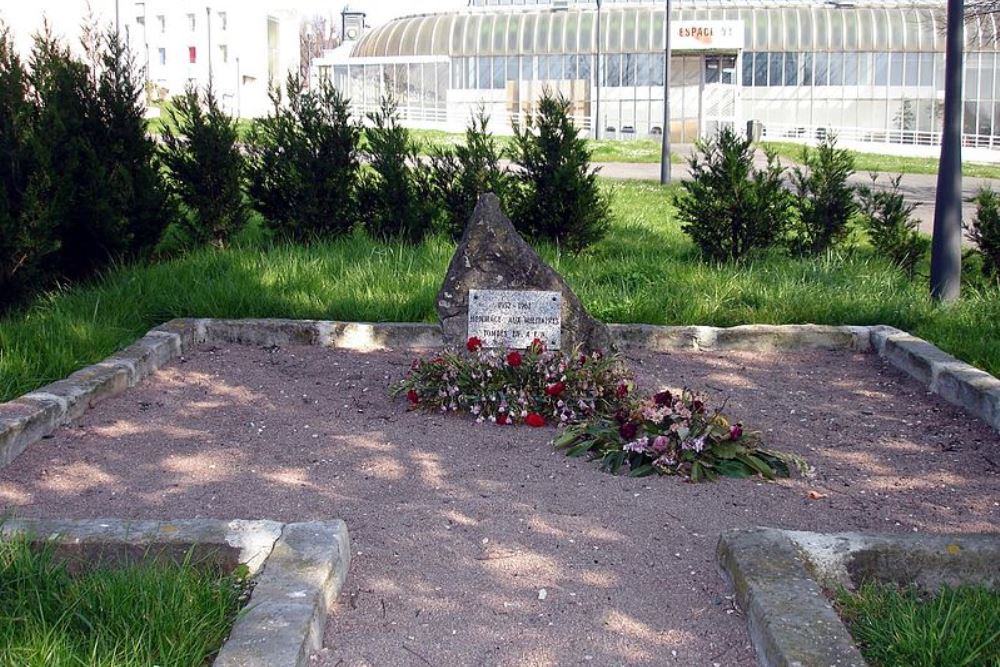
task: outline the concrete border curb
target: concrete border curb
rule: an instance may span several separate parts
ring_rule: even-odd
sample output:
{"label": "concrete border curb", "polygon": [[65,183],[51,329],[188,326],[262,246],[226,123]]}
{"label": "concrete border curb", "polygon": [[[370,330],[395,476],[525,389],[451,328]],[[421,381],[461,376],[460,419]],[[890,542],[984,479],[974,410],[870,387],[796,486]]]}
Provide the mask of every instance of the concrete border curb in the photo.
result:
{"label": "concrete border curb", "polygon": [[821,533],[761,528],[728,530],[720,538],[716,549],[717,563],[722,576],[733,586],[739,606],[745,612],[752,644],[762,667],[862,667],[867,664],[823,590],[844,586],[850,590],[867,581],[919,586],[922,590],[935,591],[943,585],[979,584],[992,587],[1000,583],[1000,534],[935,535],[838,533]]}
{"label": "concrete border curb", "polygon": [[342,520],[282,524],[272,521],[180,520],[176,521],[64,520],[11,519],[0,526],[0,536],[22,533],[57,541],[59,553],[73,561],[89,564],[164,558],[180,559],[194,548],[194,557],[228,568],[244,562],[257,580],[244,612],[239,615],[213,663],[214,667],[301,667],[308,663],[310,653],[321,648],[326,616],[344,584],[350,562],[350,543],[347,528]]}
{"label": "concrete border curb", "polygon": [[[388,349],[421,350],[440,347],[443,343],[439,325],[422,323],[375,323],[277,319],[181,319],[157,326],[132,345],[101,362],[82,369],[65,378],[0,405],[0,468],[12,462],[23,450],[108,397],[121,393],[196,345],[211,343],[258,345],[262,346],[300,344],[364,351]],[[727,328],[700,326],[670,326],[615,324],[609,326],[617,344],[624,349],[646,349],[659,352],[675,350],[742,350],[845,349],[860,352],[874,352],[939,395],[1000,431],[1000,379],[948,355],[930,343],[888,326],[746,325]]]}
{"label": "concrete border curb", "polygon": [[739,605],[746,615],[750,637],[761,667],[863,667],[867,664],[838,615],[827,601],[820,586],[809,574],[805,561],[791,540],[780,530],[759,527],[759,529],[730,531],[722,535],[716,551],[720,572],[733,587]]}

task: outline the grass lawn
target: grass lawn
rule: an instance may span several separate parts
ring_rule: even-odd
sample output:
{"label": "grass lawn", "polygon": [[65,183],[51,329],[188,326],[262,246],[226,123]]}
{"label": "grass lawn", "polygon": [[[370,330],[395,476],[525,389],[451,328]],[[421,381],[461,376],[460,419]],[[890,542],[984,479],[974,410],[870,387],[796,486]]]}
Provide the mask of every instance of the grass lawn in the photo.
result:
{"label": "grass lawn", "polygon": [[[448,240],[435,237],[418,246],[376,243],[359,233],[342,239],[305,246],[260,247],[251,243],[221,251],[206,248],[170,262],[114,269],[98,281],[39,298],[32,308],[0,320],[0,399],[7,400],[104,358],[155,325],[173,317],[276,317],[384,321],[436,321],[433,301],[455,246]],[[966,288],[963,300],[949,307],[934,307],[927,296],[926,278],[910,282],[901,273],[863,250],[838,252],[818,259],[791,259],[776,251],[734,267],[703,263],[674,216],[671,191],[649,182],[602,180],[612,195],[614,220],[609,236],[579,257],[559,253],[552,247],[542,247],[542,255],[560,270],[591,312],[604,321],[728,326],[747,323],[891,324],[910,331],[970,362],[1000,376],[1000,290]]]}
{"label": "grass lawn", "polygon": [[838,608],[848,624],[852,635],[859,644],[866,659],[875,667],[1000,667],[1000,591],[971,587],[944,589],[932,597],[910,590],[900,590],[896,586],[868,584],[855,593],[840,591],[836,599]]}
{"label": "grass lawn", "polygon": [[240,603],[241,586],[234,578],[201,571],[188,564],[168,565],[133,565],[117,569],[102,569],[75,576],[69,575],[64,566],[53,558],[51,546],[35,553],[23,537],[0,543],[0,666],[7,667],[147,667],[151,665],[202,666],[219,650],[236,616]]}
{"label": "grass lawn", "polygon": [[[901,173],[924,174],[938,174],[938,159],[929,157],[906,157],[864,152],[851,151],[855,160],[855,168],[858,173],[879,172],[892,174]],[[963,176],[971,178],[983,178],[1000,179],[1000,165],[972,163],[965,161],[963,165]],[[802,144],[791,142],[761,142],[761,145],[773,148],[784,161],[801,162]]]}

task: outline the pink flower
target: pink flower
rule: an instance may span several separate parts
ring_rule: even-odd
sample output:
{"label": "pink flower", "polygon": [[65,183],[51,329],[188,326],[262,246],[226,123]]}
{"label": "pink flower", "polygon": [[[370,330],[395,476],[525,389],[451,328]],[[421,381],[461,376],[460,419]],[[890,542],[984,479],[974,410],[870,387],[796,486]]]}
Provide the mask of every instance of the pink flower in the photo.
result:
{"label": "pink flower", "polygon": [[737,440],[741,438],[743,434],[743,427],[741,423],[737,423],[732,425],[730,429],[730,440]]}
{"label": "pink flower", "polygon": [[468,339],[466,345],[468,352],[474,352],[482,347],[482,341],[479,337],[473,336]]}
{"label": "pink flower", "polygon": [[652,446],[653,451],[657,453],[657,454],[661,454],[668,449],[669,445],[669,440],[666,436],[662,435],[658,435],[653,441]]}

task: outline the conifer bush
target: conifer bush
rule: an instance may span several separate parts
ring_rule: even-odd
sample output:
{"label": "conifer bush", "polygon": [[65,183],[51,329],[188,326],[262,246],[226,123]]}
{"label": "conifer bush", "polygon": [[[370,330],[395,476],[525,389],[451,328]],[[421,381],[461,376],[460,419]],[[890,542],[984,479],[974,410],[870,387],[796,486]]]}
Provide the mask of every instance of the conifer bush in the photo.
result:
{"label": "conifer bush", "polygon": [[243,198],[242,181],[245,169],[245,162],[237,144],[237,121],[222,109],[213,91],[209,89],[202,94],[190,86],[184,94],[174,98],[170,114],[171,123],[164,125],[160,155],[167,170],[169,183],[174,194],[185,209],[178,219],[181,234],[189,245],[213,244],[221,247],[247,222],[248,210]]}
{"label": "conifer bush", "polygon": [[465,132],[465,144],[437,149],[432,153],[433,181],[435,193],[443,213],[445,230],[454,239],[458,239],[462,234],[480,195],[490,191],[498,197],[504,210],[509,210],[509,199],[512,185],[510,172],[500,164],[503,152],[496,139],[488,130],[489,117],[481,108],[471,119]]}
{"label": "conifer bush", "polygon": [[770,247],[779,242],[788,226],[792,210],[792,196],[785,188],[783,182],[785,171],[774,153],[766,150],[767,164],[763,169],[753,165],[754,148],[750,139],[741,137],[732,129],[724,128],[715,137],[697,141],[695,152],[689,160],[692,179],[683,182],[676,203],[684,232],[690,236],[706,258],[717,261],[739,260],[755,249]]}
{"label": "conifer bush", "polygon": [[512,158],[516,165],[514,172],[515,186],[511,196],[512,220],[519,231],[537,240],[550,240],[575,254],[604,237],[610,224],[610,207],[597,184],[597,169],[591,167],[589,148],[572,120],[570,102],[561,95],[553,95],[546,91],[538,103],[537,113],[529,116],[523,126],[515,122]]}
{"label": "conifer bush", "polygon": [[886,257],[912,278],[919,263],[926,254],[930,241],[919,233],[919,221],[912,215],[915,205],[907,202],[899,190],[900,174],[889,179],[889,188],[877,187],[877,174],[871,174],[872,185],[858,187],[858,204],[861,215],[862,224],[866,230],[872,244],[878,253]]}
{"label": "conifer bush", "polygon": [[793,222],[789,244],[794,252],[814,255],[821,254],[841,241],[846,234],[849,220],[856,210],[854,188],[848,181],[854,173],[854,160],[850,151],[836,148],[836,136],[831,133],[826,135],[815,148],[803,147],[802,160],[804,168],[796,167],[792,169],[792,182],[795,189],[797,216]]}
{"label": "conifer bush", "polygon": [[975,244],[977,252],[982,256],[982,271],[985,276],[994,280],[1000,280],[1000,195],[990,187],[980,189],[969,201],[977,206],[974,220],[965,226],[969,239]]}
{"label": "conifer bush", "polygon": [[256,122],[250,134],[248,188],[254,207],[263,215],[267,225],[277,233],[298,241],[340,235],[351,229],[357,221],[357,190],[360,163],[358,148],[360,125],[352,120],[347,100],[323,77],[317,90],[306,90],[299,74],[290,74],[287,80],[284,97],[280,88],[274,87],[271,92],[272,109],[268,116]]}
{"label": "conifer bush", "polygon": [[34,168],[29,142],[34,113],[28,99],[28,73],[17,53],[8,29],[2,28],[0,32],[0,153],[3,157],[0,161],[0,313],[20,301],[33,286],[47,282],[43,272],[43,264],[47,256],[56,250],[57,246],[51,225],[44,225],[38,217],[31,214],[26,205],[30,197],[29,186]]}
{"label": "conifer bush", "polygon": [[430,171],[422,166],[417,147],[408,129],[400,125],[396,102],[387,96],[382,101],[379,110],[369,115],[371,126],[367,128],[366,135],[368,144],[366,152],[371,168],[361,179],[360,194],[360,206],[365,227],[373,237],[381,239],[395,239],[413,243],[418,242],[433,230],[438,213]]}

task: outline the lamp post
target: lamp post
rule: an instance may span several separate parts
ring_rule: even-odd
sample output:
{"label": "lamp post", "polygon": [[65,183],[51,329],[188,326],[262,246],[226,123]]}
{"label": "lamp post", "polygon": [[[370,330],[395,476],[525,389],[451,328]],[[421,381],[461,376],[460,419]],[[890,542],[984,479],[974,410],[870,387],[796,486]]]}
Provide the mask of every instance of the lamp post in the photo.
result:
{"label": "lamp post", "polygon": [[664,102],[664,115],[661,148],[660,181],[661,185],[668,185],[671,181],[671,156],[670,93],[671,53],[671,20],[670,16],[671,6],[670,0],[665,0],[665,23],[664,80],[663,84]]}
{"label": "lamp post", "polygon": [[596,55],[595,67],[594,67],[596,83],[596,109],[594,121],[594,135],[595,139],[600,139],[600,106],[601,76],[601,42],[602,38],[601,23],[601,14],[602,0],[596,0],[597,4]]}
{"label": "lamp post", "polygon": [[212,45],[211,40],[211,7],[206,5],[207,44],[208,80],[208,86],[211,90],[213,86]]}
{"label": "lamp post", "polygon": [[931,294],[935,300],[947,302],[956,300],[960,296],[961,270],[962,167],[961,160],[962,60],[963,44],[963,0],[948,0],[947,7],[944,111],[942,139],[935,200],[931,261]]}

